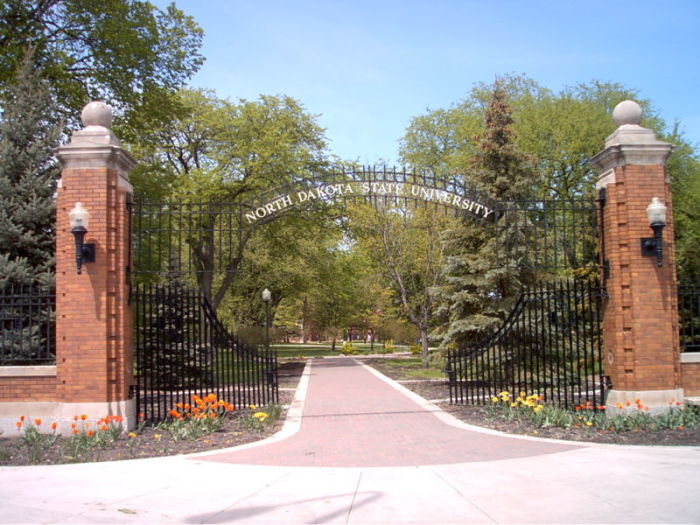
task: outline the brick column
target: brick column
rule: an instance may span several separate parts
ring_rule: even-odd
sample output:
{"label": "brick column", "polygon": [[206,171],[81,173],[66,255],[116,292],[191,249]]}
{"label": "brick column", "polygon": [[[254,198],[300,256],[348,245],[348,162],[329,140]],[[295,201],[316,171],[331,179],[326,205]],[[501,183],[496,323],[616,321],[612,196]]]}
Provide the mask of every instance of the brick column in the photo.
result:
{"label": "brick column", "polygon": [[[596,188],[604,191],[602,250],[608,270],[605,282],[608,294],[603,319],[603,341],[605,357],[605,372],[613,384],[606,400],[607,410],[612,413],[618,411],[617,405],[638,399],[653,411],[663,411],[677,401],[683,402],[683,392],[681,388],[674,236],[671,188],[664,168],[673,145],[657,140],[653,131],[640,126],[641,107],[633,101],[624,101],[616,107],[612,116],[619,128],[606,139],[605,149],[590,160],[600,173]],[[659,268],[656,257],[643,256],[641,252],[641,238],[654,237],[645,212],[653,197],[658,197],[667,207],[667,224],[663,232],[663,262]]]}
{"label": "brick column", "polygon": [[[130,219],[127,204],[131,200],[132,188],[128,180],[128,173],[134,166],[134,160],[121,148],[118,140],[109,129],[111,122],[111,109],[103,103],[93,102],[86,106],[82,114],[84,128],[74,134],[70,143],[58,149],[57,155],[63,167],[57,198],[56,255],[56,360],[57,396],[62,404],[61,415],[66,419],[75,414],[87,414],[93,420],[109,414],[126,416],[130,429],[135,423],[135,406],[130,390],[133,383],[132,317],[128,299],[128,272],[130,252]],[[95,263],[83,263],[82,274],[77,274],[75,241],[69,222],[69,213],[78,201],[91,213],[84,243],[95,243]]]}

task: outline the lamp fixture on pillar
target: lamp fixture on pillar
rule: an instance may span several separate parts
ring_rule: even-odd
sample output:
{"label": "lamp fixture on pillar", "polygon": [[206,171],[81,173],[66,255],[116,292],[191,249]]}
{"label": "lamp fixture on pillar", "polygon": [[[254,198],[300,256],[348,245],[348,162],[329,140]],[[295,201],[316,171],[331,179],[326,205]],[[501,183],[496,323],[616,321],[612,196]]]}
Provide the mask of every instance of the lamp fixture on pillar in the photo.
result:
{"label": "lamp fixture on pillar", "polygon": [[662,203],[658,197],[654,197],[646,209],[648,219],[650,226],[654,233],[654,237],[641,239],[641,254],[644,256],[652,256],[656,255],[658,268],[662,266],[663,254],[662,230],[666,225],[666,215],[667,207]]}
{"label": "lamp fixture on pillar", "polygon": [[95,243],[83,243],[84,237],[88,230],[89,216],[88,210],[83,207],[82,203],[77,202],[75,206],[69,213],[69,220],[71,228],[71,233],[75,236],[76,259],[77,273],[81,274],[82,263],[91,263],[95,261]]}

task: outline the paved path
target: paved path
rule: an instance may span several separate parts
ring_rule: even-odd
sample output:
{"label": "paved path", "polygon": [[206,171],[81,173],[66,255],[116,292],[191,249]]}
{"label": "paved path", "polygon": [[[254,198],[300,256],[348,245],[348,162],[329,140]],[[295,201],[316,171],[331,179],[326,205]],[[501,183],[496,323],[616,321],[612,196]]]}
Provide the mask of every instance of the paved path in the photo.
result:
{"label": "paved path", "polygon": [[0,468],[0,523],[399,523],[700,523],[700,447],[638,447],[574,444],[527,438],[515,438],[489,431],[479,432],[450,418],[394,384],[350,360],[316,360],[300,381],[307,394],[294,401],[284,432],[263,444],[199,455],[74,465]]}
{"label": "paved path", "polygon": [[486,461],[562,452],[572,450],[574,446],[542,441],[514,440],[510,438],[475,432],[452,426],[435,417],[425,405],[421,405],[396,388],[396,383],[389,383],[370,368],[353,359],[343,358],[315,359],[310,369],[308,389],[299,432],[282,441],[244,450],[206,456],[206,460],[244,464],[333,467],[366,467],[411,466]]}

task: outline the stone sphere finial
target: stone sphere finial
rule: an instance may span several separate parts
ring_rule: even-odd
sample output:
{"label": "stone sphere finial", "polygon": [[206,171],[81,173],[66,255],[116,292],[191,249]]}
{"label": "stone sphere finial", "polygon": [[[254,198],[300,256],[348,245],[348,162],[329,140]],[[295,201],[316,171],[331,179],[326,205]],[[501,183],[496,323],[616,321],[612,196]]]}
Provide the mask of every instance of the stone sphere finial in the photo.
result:
{"label": "stone sphere finial", "polygon": [[642,113],[642,108],[637,102],[630,100],[626,100],[616,105],[612,114],[613,120],[617,126],[628,125],[640,125]]}
{"label": "stone sphere finial", "polygon": [[82,110],[81,117],[82,122],[85,127],[92,126],[100,126],[106,128],[110,128],[112,123],[112,111],[111,107],[103,102],[98,101],[94,101],[87,104]]}

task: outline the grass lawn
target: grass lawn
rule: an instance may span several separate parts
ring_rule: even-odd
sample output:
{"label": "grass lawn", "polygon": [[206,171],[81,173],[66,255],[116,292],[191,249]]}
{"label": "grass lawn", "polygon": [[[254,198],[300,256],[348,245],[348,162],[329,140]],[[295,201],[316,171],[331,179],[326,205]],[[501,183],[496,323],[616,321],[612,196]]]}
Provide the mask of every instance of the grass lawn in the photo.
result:
{"label": "grass lawn", "polygon": [[[272,349],[276,351],[279,358],[310,357],[327,356],[340,355],[342,347],[342,342],[336,342],[335,352],[332,351],[332,345],[328,343],[292,344],[275,344],[271,345]],[[372,353],[377,354],[387,353],[381,343],[375,343],[373,349],[371,343],[365,343],[353,342],[353,349],[357,355],[368,354]],[[408,347],[400,345],[394,345],[392,352],[408,351]]]}
{"label": "grass lawn", "polygon": [[422,362],[420,357],[412,357],[399,359],[392,358],[377,360],[370,363],[381,371],[382,369],[395,370],[398,375],[401,379],[445,379],[445,371],[439,368],[433,367],[425,369],[422,366]]}

